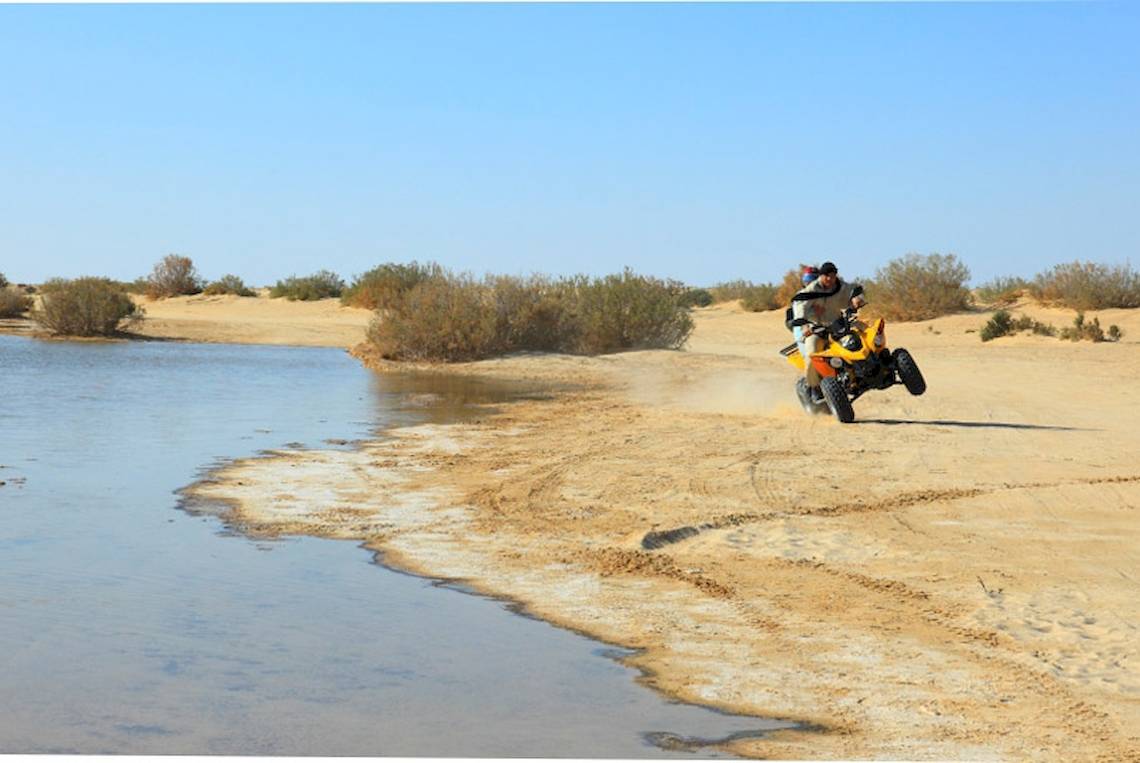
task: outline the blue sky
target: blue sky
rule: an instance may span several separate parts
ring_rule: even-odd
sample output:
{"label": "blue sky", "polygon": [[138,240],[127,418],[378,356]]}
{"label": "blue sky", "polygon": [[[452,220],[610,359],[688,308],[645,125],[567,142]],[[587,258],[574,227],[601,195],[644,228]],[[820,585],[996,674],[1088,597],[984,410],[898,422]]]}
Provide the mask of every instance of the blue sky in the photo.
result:
{"label": "blue sky", "polygon": [[0,6],[0,271],[16,282],[92,274],[134,280],[170,251],[189,255],[207,279],[231,272],[258,286],[327,267],[348,278],[385,261],[434,260],[457,270],[511,273],[607,273],[623,267],[704,286],[733,278],[773,280],[800,261],[835,260],[848,275],[866,274],[907,251],[957,253],[981,282],[996,275],[1031,274],[1076,258],[1140,264],[1140,14],[1132,3],[388,5]]}

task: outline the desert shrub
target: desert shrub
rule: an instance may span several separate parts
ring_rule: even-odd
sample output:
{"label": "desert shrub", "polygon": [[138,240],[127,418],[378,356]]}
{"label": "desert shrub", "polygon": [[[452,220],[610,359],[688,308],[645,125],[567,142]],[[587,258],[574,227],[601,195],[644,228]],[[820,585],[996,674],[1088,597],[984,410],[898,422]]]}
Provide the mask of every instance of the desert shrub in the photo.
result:
{"label": "desert shrub", "polygon": [[714,298],[714,302],[725,302],[739,300],[743,298],[746,290],[753,287],[752,282],[741,279],[731,281],[721,282],[708,289]]}
{"label": "desert shrub", "polygon": [[384,357],[408,360],[439,360],[458,361],[479,359],[503,350],[497,339],[497,318],[489,288],[466,274],[457,276],[447,273],[420,283],[392,299],[386,310],[378,312],[369,327],[367,336]]}
{"label": "desert shrub", "polygon": [[146,293],[149,298],[154,299],[201,293],[204,284],[190,258],[174,254],[170,254],[157,263],[147,279]]}
{"label": "desert shrub", "polygon": [[874,279],[860,279],[866,290],[872,312],[889,319],[904,321],[924,320],[966,309],[970,306],[971,295],[965,284],[969,279],[969,269],[954,254],[942,255],[938,254],[922,255],[912,253],[891,261],[877,270]]}
{"label": "desert shrub", "polygon": [[407,360],[452,361],[472,360],[519,350],[557,351],[578,354],[598,354],[636,348],[680,347],[691,332],[693,324],[687,309],[677,302],[682,285],[634,274],[629,270],[602,278],[575,277],[567,278],[492,276],[479,280],[441,270],[407,290],[393,295],[387,307],[378,311],[368,330],[368,338],[383,357]]}
{"label": "desert shrub", "polygon": [[981,341],[985,342],[999,337],[1008,335],[1013,332],[1013,319],[1010,313],[1004,310],[998,310],[994,314],[983,327],[980,332]]}
{"label": "desert shrub", "polygon": [[7,287],[10,283],[3,273],[0,273],[0,289]]}
{"label": "desert shrub", "polygon": [[1083,312],[1079,312],[1074,319],[1073,326],[1061,330],[1060,337],[1070,341],[1079,341],[1086,340],[1094,342],[1118,341],[1124,334],[1117,325],[1110,326],[1107,335],[1099,323],[1099,319],[1095,317],[1090,321],[1086,321]]}
{"label": "desert shrub", "polygon": [[525,279],[507,276],[493,276],[488,279],[496,320],[496,332],[505,351],[516,350],[555,351],[573,346],[579,337],[580,325],[574,314],[576,279],[553,279],[536,275]]}
{"label": "desert shrub", "polygon": [[341,296],[345,286],[344,281],[336,274],[330,271],[323,270],[306,277],[300,277],[292,276],[286,279],[278,281],[270,290],[270,296],[274,298],[283,297],[292,301],[298,300],[305,301],[337,297]]}
{"label": "desert shrub", "polygon": [[441,270],[440,266],[433,262],[422,264],[414,261],[407,264],[385,263],[356,277],[351,285],[342,292],[341,300],[344,305],[369,309],[385,309],[396,298],[409,290],[419,283],[440,274]]}
{"label": "desert shrub", "polygon": [[142,310],[137,307],[120,285],[109,279],[94,277],[84,277],[75,279],[53,279],[42,285],[41,305],[32,312],[32,319],[54,334],[73,336],[107,336],[116,333],[122,323],[141,317]]}
{"label": "desert shrub", "polygon": [[1071,263],[1057,265],[1050,270],[1035,277],[1032,286],[1033,295],[1044,302],[1053,303],[1079,310],[1090,310],[1112,308],[1131,308],[1140,307],[1140,274],[1127,265],[1111,266],[1097,263],[1076,261]]}
{"label": "desert shrub", "polygon": [[31,308],[33,302],[32,298],[28,296],[20,290],[8,287],[6,284],[0,287],[0,318],[10,318],[17,317],[21,315]]}
{"label": "desert shrub", "polygon": [[785,307],[791,304],[792,297],[804,287],[803,280],[803,274],[806,264],[802,264],[796,269],[790,270],[786,272],[778,289],[775,298],[778,307]]}
{"label": "desert shrub", "polygon": [[745,310],[753,312],[761,312],[787,306],[779,301],[779,287],[772,284],[757,284],[745,290],[741,298],[741,305]]}
{"label": "desert shrub", "polygon": [[580,354],[595,355],[631,349],[676,348],[685,342],[693,329],[693,320],[688,311],[677,304],[675,294],[678,284],[635,274],[627,267],[622,273],[591,279],[579,279],[575,282],[573,311],[578,336],[575,345],[562,348]]}
{"label": "desert shrub", "polygon": [[714,300],[713,294],[709,290],[701,288],[689,288],[681,292],[677,298],[679,305],[686,308],[699,307],[706,307],[712,304]]}
{"label": "desert shrub", "polygon": [[255,292],[246,286],[241,278],[235,275],[227,274],[206,286],[203,293],[207,295],[220,295],[229,294],[246,297],[255,296]]}
{"label": "desert shrub", "polygon": [[990,281],[982,284],[975,290],[978,300],[991,305],[1011,304],[1025,293],[1031,290],[1032,284],[1021,277],[996,277]]}
{"label": "desert shrub", "polygon": [[786,274],[781,284],[762,283],[758,284],[742,279],[719,283],[709,289],[715,302],[740,301],[745,311],[760,312],[785,307],[790,304],[791,298],[802,286],[800,271],[792,270]]}

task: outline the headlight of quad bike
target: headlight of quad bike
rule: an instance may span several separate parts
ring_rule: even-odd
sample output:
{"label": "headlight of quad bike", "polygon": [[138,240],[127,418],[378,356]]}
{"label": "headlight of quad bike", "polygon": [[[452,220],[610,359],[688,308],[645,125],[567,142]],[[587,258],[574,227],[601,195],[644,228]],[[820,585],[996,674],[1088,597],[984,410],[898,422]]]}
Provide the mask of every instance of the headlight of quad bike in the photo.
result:
{"label": "headlight of quad bike", "polygon": [[837,369],[842,367],[843,363],[842,359],[836,357],[832,357],[829,362],[832,367]]}
{"label": "headlight of quad bike", "polygon": [[849,334],[840,341],[842,346],[849,351],[856,352],[862,348],[862,343],[859,337],[854,334]]}

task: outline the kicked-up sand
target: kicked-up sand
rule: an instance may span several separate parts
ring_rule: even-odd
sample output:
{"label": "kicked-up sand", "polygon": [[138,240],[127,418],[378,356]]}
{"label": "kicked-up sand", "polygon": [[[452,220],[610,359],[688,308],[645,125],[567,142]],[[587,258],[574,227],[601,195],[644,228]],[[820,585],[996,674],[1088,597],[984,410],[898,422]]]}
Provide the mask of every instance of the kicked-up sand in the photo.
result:
{"label": "kicked-up sand", "polygon": [[[233,526],[255,535],[306,534],[363,540],[394,566],[439,578],[460,579],[480,591],[516,600],[537,617],[640,651],[627,660],[646,672],[648,683],[670,696],[729,710],[803,722],[802,728],[726,745],[732,753],[764,758],[829,759],[1140,760],[1140,418],[1129,384],[1139,373],[1140,311],[1103,311],[1099,319],[1125,329],[1121,344],[1089,344],[1026,336],[981,343],[976,332],[988,316],[978,313],[886,327],[889,345],[911,349],[930,387],[917,399],[900,387],[869,393],[855,403],[856,424],[802,413],[791,390],[797,374],[776,352],[790,340],[779,313],[751,314],[729,305],[695,310],[697,328],[685,352],[638,352],[595,358],[531,355],[446,367],[448,372],[574,383],[572,392],[506,404],[469,423],[407,427],[352,451],[286,451],[227,464],[187,490],[190,502],[213,507]],[[1028,306],[1026,312],[1062,326],[1074,313]],[[381,373],[390,366],[361,353]]]}

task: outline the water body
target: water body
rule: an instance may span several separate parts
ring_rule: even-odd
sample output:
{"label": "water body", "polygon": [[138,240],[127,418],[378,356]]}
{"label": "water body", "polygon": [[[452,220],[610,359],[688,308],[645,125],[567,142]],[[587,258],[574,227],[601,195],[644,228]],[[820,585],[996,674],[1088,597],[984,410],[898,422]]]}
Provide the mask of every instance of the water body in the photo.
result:
{"label": "water body", "polygon": [[668,701],[646,688],[600,643],[513,613],[501,602],[459,592],[375,565],[371,554],[351,543],[312,538],[258,541],[231,535],[215,519],[180,512],[176,492],[220,461],[281,447],[350,447],[342,441],[376,436],[384,428],[428,420],[450,421],[530,390],[455,379],[395,377],[370,373],[340,350],[166,343],[60,343],[0,335],[0,670],[0,753],[76,753],[436,756],[710,757],[709,741],[764,732],[777,724]]}

